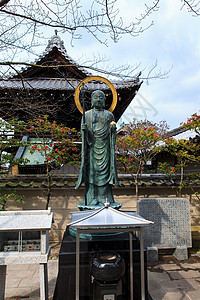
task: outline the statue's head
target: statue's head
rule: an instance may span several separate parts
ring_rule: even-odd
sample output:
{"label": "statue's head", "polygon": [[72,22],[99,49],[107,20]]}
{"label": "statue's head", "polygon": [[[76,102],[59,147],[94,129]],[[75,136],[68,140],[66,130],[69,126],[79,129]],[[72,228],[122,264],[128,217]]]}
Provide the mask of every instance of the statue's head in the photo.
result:
{"label": "statue's head", "polygon": [[94,108],[92,107],[97,108],[105,108],[105,95],[102,91],[98,90],[97,90],[93,92],[91,96],[91,107]]}

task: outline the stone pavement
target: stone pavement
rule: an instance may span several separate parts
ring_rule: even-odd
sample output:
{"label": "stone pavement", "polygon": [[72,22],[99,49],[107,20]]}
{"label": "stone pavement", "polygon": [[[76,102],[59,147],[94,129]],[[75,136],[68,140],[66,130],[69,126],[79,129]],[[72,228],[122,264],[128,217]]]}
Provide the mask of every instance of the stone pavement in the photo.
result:
{"label": "stone pavement", "polygon": [[[27,299],[36,300],[40,299],[39,294],[40,296],[40,284],[39,269],[39,265],[33,264],[28,265],[8,265],[7,267],[5,297],[5,299]],[[49,299],[52,299],[56,282],[57,277],[58,265],[58,259],[53,259],[48,261],[48,272],[49,294]]]}
{"label": "stone pavement", "polygon": [[172,257],[167,263],[163,264],[149,264],[148,271],[148,282],[149,292],[153,300],[200,300],[200,257],[193,257],[188,261],[181,262],[176,260]]}
{"label": "stone pavement", "polygon": [[[173,259],[160,263],[150,263],[148,269],[148,278],[149,292],[153,300],[200,300],[200,259],[198,256],[187,262],[179,262]],[[38,265],[14,265],[12,266],[8,266],[6,280],[6,299],[24,299],[39,300],[39,269]],[[49,289],[49,299],[52,299],[57,276],[58,264],[57,258],[48,261]]]}

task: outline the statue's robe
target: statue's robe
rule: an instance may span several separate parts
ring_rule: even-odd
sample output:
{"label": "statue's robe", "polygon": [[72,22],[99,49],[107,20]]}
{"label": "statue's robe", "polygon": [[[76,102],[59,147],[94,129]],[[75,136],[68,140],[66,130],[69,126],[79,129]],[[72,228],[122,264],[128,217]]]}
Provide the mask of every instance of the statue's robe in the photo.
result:
{"label": "statue's robe", "polygon": [[81,167],[78,180],[76,187],[77,189],[84,181],[85,185],[85,191],[84,200],[87,205],[96,205],[105,203],[106,197],[110,203],[114,202],[112,191],[112,184],[119,185],[116,171],[115,150],[116,130],[109,124],[115,119],[111,112],[104,110],[98,110],[92,109],[87,111],[85,115],[86,130],[82,132],[82,158]]}

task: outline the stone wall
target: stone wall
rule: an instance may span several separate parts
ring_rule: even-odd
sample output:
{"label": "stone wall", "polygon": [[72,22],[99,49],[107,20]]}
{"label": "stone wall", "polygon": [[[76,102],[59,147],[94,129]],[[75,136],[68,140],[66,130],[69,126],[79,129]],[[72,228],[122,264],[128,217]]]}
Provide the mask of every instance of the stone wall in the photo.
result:
{"label": "stone wall", "polygon": [[[55,224],[54,222],[50,236],[50,240],[56,242],[61,242],[66,226],[70,221],[70,212],[77,210],[76,204],[82,201],[84,189],[74,190],[74,187],[69,187],[67,188],[54,188],[50,202],[50,206],[54,214]],[[16,210],[45,209],[46,200],[46,194],[45,190],[38,188],[26,188],[22,189],[18,189],[17,192],[25,197],[21,203],[16,203],[9,199],[7,210]],[[188,198],[190,202],[191,212],[191,220],[193,241],[200,243],[200,208],[199,201],[193,193],[192,195],[190,190],[183,190],[182,196]],[[131,210],[136,211],[137,203],[135,195],[135,187],[124,186],[117,188],[113,188],[114,196],[116,202],[122,202],[122,210]],[[140,197],[178,197],[177,190],[171,187],[156,186],[156,187],[150,186],[152,187],[140,187]]]}

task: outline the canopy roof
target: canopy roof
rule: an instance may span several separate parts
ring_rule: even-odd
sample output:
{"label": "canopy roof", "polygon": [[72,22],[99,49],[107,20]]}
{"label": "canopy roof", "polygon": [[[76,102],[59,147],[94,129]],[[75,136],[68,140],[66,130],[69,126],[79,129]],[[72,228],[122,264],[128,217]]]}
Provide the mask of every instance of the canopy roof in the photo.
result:
{"label": "canopy roof", "polygon": [[114,209],[109,206],[108,207],[106,202],[103,207],[99,209],[89,211],[79,212],[73,212],[72,215],[72,222],[67,226],[74,228],[128,228],[146,226],[147,226],[154,222],[152,222],[145,219],[137,214],[133,212],[125,212]]}
{"label": "canopy roof", "polygon": [[36,210],[14,211],[4,211],[0,212],[0,231],[10,231],[29,230],[50,230],[52,225],[52,222],[54,222],[53,217],[53,213],[51,212],[51,208],[47,209],[49,210]]}

